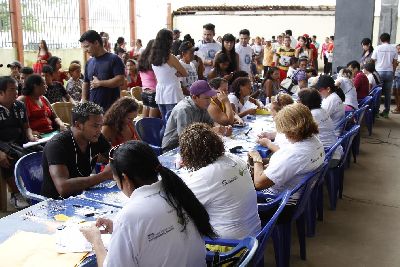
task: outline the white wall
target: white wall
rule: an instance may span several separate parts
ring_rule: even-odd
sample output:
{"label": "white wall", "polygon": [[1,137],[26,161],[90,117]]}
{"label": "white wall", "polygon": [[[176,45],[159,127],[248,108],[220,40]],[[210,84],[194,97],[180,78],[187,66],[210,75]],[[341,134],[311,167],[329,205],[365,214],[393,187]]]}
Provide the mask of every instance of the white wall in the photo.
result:
{"label": "white wall", "polygon": [[184,16],[174,16],[174,28],[178,28],[182,32],[181,37],[185,34],[190,33],[195,40],[200,40],[202,37],[202,25],[209,23],[216,25],[216,36],[223,35],[226,33],[231,33],[236,37],[238,37],[238,32],[242,29],[246,28],[250,30],[252,37],[260,36],[262,37],[269,38],[273,35],[277,35],[288,29],[292,30],[295,37],[306,33],[310,35],[317,35],[319,42],[323,41],[324,37],[332,35],[334,32],[334,28],[335,16],[325,16],[317,15],[313,16],[291,15],[257,16],[220,15],[186,15]]}

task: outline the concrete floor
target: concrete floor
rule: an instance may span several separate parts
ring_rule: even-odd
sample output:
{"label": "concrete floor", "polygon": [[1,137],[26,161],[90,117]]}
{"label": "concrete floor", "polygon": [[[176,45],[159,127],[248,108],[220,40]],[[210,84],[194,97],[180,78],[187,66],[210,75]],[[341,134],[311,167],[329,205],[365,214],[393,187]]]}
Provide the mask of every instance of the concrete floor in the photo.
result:
{"label": "concrete floor", "polygon": [[[320,266],[329,267],[345,266],[358,267],[383,267],[400,266],[400,255],[399,251],[400,237],[400,143],[400,115],[390,115],[389,119],[377,118],[372,134],[369,138],[365,125],[362,129],[360,153],[357,159],[357,163],[352,163],[349,169],[346,168],[343,195],[343,199],[339,200],[336,211],[329,211],[328,206],[327,192],[325,192],[324,222],[317,222],[317,232],[315,237],[306,239],[307,247],[307,261],[301,261],[296,229],[293,227],[293,233],[291,254],[291,266],[308,267]],[[275,266],[272,244],[270,241],[266,253],[265,266]]]}
{"label": "concrete floor", "polygon": [[[392,115],[389,119],[377,118],[371,138],[367,135],[366,126],[362,127],[360,153],[357,164],[352,163],[350,168],[345,171],[344,194],[343,199],[339,200],[336,211],[330,211],[327,206],[328,202],[325,191],[325,199],[324,222],[317,222],[317,232],[315,237],[307,239],[307,261],[300,260],[299,249],[295,229],[293,229],[291,266],[308,267],[320,266],[329,267],[345,266],[358,267],[383,267],[400,266],[400,255],[399,251],[400,237],[400,190],[400,115]],[[266,266],[275,266],[271,241],[267,248],[265,260]],[[0,217],[5,216],[9,213],[0,213]]]}

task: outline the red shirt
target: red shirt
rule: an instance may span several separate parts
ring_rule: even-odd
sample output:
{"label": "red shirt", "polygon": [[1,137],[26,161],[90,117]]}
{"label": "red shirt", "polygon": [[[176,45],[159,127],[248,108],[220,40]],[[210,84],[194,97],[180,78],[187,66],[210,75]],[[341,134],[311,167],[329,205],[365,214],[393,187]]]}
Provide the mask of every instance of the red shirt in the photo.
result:
{"label": "red shirt", "polygon": [[38,106],[28,95],[25,99],[25,103],[30,127],[31,129],[40,133],[45,133],[53,131],[52,123],[53,123],[52,119],[54,115],[51,108],[46,101],[43,96],[39,96],[42,103],[42,107]]}
{"label": "red shirt", "polygon": [[137,76],[136,81],[134,81],[133,77],[131,77],[128,73],[127,76],[127,86],[128,88],[137,87],[137,86],[142,87],[142,83],[140,75],[138,73]]}
{"label": "red shirt", "polygon": [[357,72],[353,80],[353,82],[357,92],[357,99],[362,99],[366,97],[368,95],[369,91],[369,81],[367,77],[363,72],[359,71],[360,72]]}

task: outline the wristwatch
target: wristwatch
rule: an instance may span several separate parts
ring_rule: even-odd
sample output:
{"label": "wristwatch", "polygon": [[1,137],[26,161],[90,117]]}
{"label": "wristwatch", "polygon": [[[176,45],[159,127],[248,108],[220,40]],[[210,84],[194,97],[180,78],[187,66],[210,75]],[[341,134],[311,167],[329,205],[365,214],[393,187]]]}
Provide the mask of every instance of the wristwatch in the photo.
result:
{"label": "wristwatch", "polygon": [[253,159],[253,163],[261,163],[262,164],[263,163],[262,159],[257,159],[259,160]]}

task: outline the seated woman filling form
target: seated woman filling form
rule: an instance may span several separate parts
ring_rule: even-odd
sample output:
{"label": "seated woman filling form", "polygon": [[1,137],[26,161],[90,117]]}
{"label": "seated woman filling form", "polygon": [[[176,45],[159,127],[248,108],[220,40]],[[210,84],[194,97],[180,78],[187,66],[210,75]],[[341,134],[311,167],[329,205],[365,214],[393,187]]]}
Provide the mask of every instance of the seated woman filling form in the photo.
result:
{"label": "seated woman filling form", "polygon": [[[107,219],[99,218],[95,225],[81,229],[86,238],[91,242],[97,257],[98,266],[205,266],[205,257],[206,253],[205,246],[202,236],[214,237],[215,234],[210,224],[210,219],[206,210],[193,193],[177,175],[167,168],[162,166],[153,150],[146,144],[140,141],[130,141],[112,149],[109,156],[113,176],[122,192],[131,199],[121,210],[114,221]],[[106,233],[112,233],[111,239],[107,252],[101,239],[99,227],[104,225]]]}
{"label": "seated woman filling form", "polygon": [[233,154],[225,152],[224,145],[220,137],[207,124],[201,123],[194,123],[187,127],[182,133],[179,140],[181,157],[183,165],[189,170],[188,174],[181,176],[186,184],[193,192],[206,209],[210,216],[210,223],[221,238],[234,239],[241,239],[247,236],[255,236],[260,230],[260,220],[258,215],[256,194],[246,162]]}

